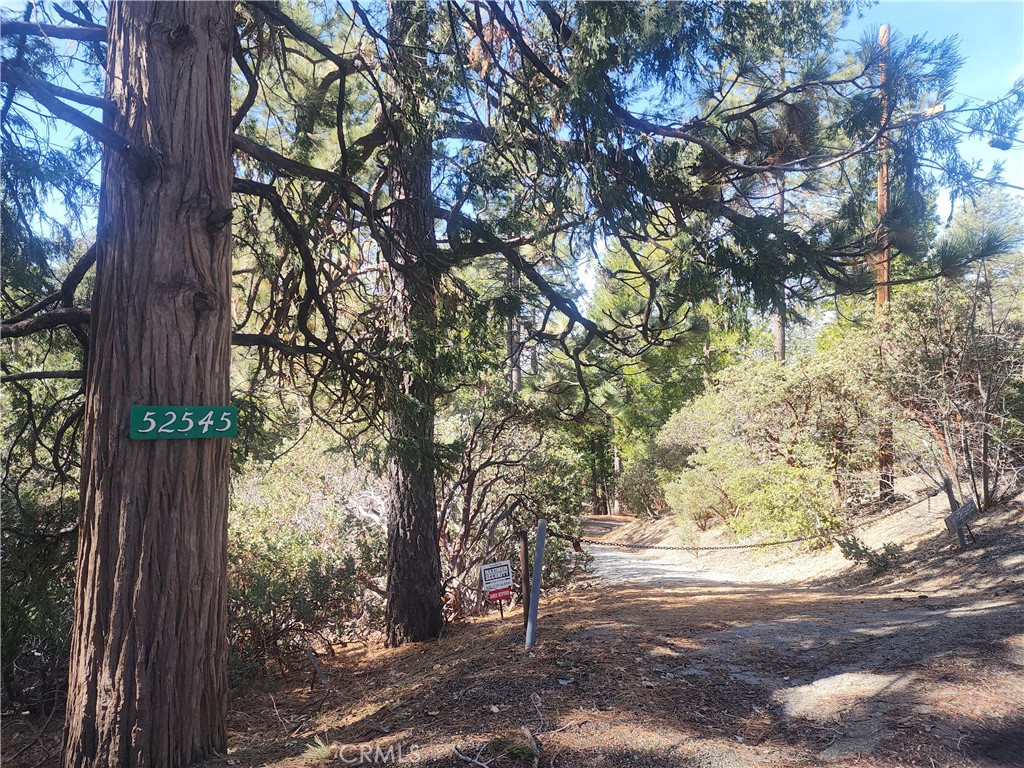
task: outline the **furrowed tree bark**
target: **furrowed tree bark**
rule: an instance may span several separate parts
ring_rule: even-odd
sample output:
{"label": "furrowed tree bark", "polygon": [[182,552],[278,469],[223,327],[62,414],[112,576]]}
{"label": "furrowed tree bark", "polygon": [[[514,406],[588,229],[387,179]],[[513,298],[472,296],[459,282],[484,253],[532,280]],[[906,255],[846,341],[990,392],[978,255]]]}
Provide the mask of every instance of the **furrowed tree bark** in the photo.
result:
{"label": "furrowed tree bark", "polygon": [[[510,312],[507,323],[507,347],[508,369],[510,393],[515,395],[522,391],[522,355],[521,324],[517,306],[515,312]],[[520,273],[509,263],[506,273],[506,291],[518,301],[521,279]]]}
{"label": "furrowed tree bark", "polygon": [[782,363],[786,362],[786,324],[785,311],[786,301],[783,290],[781,288],[778,292],[778,296],[775,308],[771,311],[771,324],[773,340],[773,354],[775,361]]}
{"label": "furrowed tree bark", "polygon": [[[778,286],[776,300],[771,315],[771,324],[773,339],[773,347],[774,359],[780,363],[785,363],[786,359],[787,335],[787,311],[785,289],[785,282]],[[776,213],[781,225],[785,225],[785,175],[779,174],[776,178],[777,183],[776,206]]]}
{"label": "furrowed tree bark", "polygon": [[[886,309],[890,296],[890,272],[891,250],[887,218],[889,214],[890,188],[888,157],[888,136],[883,134],[878,141],[879,166],[877,176],[877,202],[879,237],[879,250],[874,259],[876,282],[876,304],[880,324],[886,323]],[[894,440],[892,418],[883,414],[879,424],[878,437],[879,497],[881,502],[891,502],[895,500],[894,472],[895,468]],[[888,97],[885,90],[889,52],[890,30],[886,23],[879,28],[879,45],[882,51],[882,59],[880,65],[880,103],[883,126],[888,123],[890,115]],[[882,345],[884,341],[880,338],[879,355],[879,366],[884,351]]]}
{"label": "furrowed tree bark", "polygon": [[132,145],[152,149],[153,171],[141,177],[118,152],[104,151],[96,293],[92,305],[92,350],[87,373],[78,562],[63,768],[161,768],[187,765],[226,749],[226,551],[229,449],[226,439],[130,441],[129,408],[133,405],[224,405],[229,402],[231,254],[229,217],[232,176],[229,88],[233,22],[231,2],[133,2],[111,4],[108,25],[107,95],[118,106],[106,123]]}
{"label": "furrowed tree bark", "polygon": [[425,4],[392,0],[389,4],[388,35],[393,44],[392,53],[390,130],[388,139],[391,241],[389,245],[393,296],[392,352],[395,356],[388,396],[388,422],[390,434],[386,633],[389,646],[438,638],[442,630],[441,575],[435,481],[436,459],[435,436],[437,297],[441,272],[437,259],[431,180],[432,140],[420,114],[420,98],[415,87],[425,72],[427,10]]}
{"label": "furrowed tree bark", "polygon": [[436,282],[431,275],[418,272],[397,278],[395,289],[401,301],[396,303],[396,341],[405,342],[419,359],[409,361],[393,385],[397,391],[389,398],[390,453],[388,471],[390,493],[388,515],[386,632],[388,645],[395,646],[408,642],[436,639],[442,631],[441,576],[435,482],[436,454],[434,446],[435,393],[432,378],[424,371],[434,354],[433,334],[436,326]]}

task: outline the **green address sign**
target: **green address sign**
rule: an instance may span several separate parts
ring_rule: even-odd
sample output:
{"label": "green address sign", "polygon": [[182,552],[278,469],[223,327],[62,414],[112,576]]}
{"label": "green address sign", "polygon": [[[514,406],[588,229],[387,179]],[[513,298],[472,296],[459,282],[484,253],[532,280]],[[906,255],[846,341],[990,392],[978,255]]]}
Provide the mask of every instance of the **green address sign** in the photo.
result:
{"label": "green address sign", "polygon": [[130,437],[134,440],[147,440],[233,437],[237,435],[238,423],[237,408],[233,406],[146,406],[131,406],[130,415]]}

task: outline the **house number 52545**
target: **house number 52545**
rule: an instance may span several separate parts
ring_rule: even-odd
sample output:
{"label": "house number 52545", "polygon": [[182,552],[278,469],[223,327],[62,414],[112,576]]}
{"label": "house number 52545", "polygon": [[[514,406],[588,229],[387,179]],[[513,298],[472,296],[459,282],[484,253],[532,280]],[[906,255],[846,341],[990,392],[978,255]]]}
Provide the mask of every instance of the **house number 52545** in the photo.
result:
{"label": "house number 52545", "polygon": [[131,406],[130,419],[130,437],[134,440],[147,440],[233,437],[237,435],[238,419],[236,406]]}

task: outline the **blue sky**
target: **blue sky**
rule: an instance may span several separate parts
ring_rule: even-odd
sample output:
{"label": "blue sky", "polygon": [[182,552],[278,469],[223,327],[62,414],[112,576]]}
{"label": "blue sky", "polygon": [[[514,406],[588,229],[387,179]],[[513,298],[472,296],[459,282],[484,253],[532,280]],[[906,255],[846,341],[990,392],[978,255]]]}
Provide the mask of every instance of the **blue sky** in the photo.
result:
{"label": "blue sky", "polygon": [[[876,30],[879,25],[887,22],[893,31],[904,36],[923,35],[935,41],[955,34],[960,39],[960,50],[965,60],[959,76],[953,107],[966,98],[978,101],[1001,98],[1019,77],[1024,77],[1024,0],[992,1],[953,0],[948,2],[936,0],[885,0],[862,12],[861,18],[852,18],[841,34],[848,39],[860,39],[865,30]],[[1024,188],[1024,135],[1007,151],[991,149],[983,139],[963,143],[964,155],[982,160],[987,168],[994,161],[1004,161],[1004,180]],[[60,125],[52,135],[59,143],[66,143],[69,129]],[[948,210],[947,204],[939,213],[944,217]]]}
{"label": "blue sky", "polygon": [[[990,1],[915,2],[901,0],[883,2],[863,12],[863,17],[849,22],[843,34],[851,38],[859,38],[863,30],[888,23],[893,31],[905,36],[924,35],[934,41],[956,34],[960,41],[960,51],[966,60],[959,74],[953,107],[966,97],[975,100],[997,99],[1004,95],[1018,78],[1024,76],[1024,0]],[[987,165],[996,159],[1005,162],[1004,179],[1024,188],[1024,141],[1018,141],[1010,151],[1001,151],[988,147],[985,141],[970,141],[963,144],[963,154],[981,159]]]}

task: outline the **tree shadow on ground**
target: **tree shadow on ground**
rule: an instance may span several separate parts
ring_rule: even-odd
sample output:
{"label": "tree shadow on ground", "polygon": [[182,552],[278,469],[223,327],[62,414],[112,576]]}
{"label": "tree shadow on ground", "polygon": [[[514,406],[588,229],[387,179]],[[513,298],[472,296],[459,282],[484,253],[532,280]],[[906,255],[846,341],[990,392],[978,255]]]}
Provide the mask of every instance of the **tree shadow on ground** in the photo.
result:
{"label": "tree shadow on ground", "polygon": [[[1008,766],[1023,714],[1024,609],[1019,599],[979,600],[963,595],[919,599],[840,590],[707,583],[696,585],[632,585],[615,589],[591,583],[542,605],[538,647],[526,653],[518,614],[452,627],[441,642],[383,651],[347,670],[333,668],[331,677],[348,678],[348,685],[297,736],[307,739],[315,734],[342,744],[428,744],[421,766],[465,766],[450,750],[456,743],[479,749],[496,736],[529,727],[557,766],[743,766],[909,764],[956,766]],[[507,756],[495,758],[494,767],[522,764]],[[268,760],[240,765],[292,765]]]}
{"label": "tree shadow on ground", "polygon": [[[980,517],[975,534],[989,537],[985,554],[957,553],[939,538],[919,550],[923,570],[961,569],[963,589],[949,593],[913,594],[931,581],[916,573],[865,590],[693,580],[641,581],[616,587],[585,579],[570,592],[543,598],[537,648],[525,652],[519,613],[452,625],[441,641],[364,654],[350,649],[325,664],[333,690],[327,698],[317,682],[310,690],[307,675],[296,675],[274,692],[256,691],[234,699],[231,706],[232,754],[206,765],[259,766],[309,766],[301,755],[313,736],[343,744],[422,747],[420,766],[464,766],[451,749],[458,744],[475,752],[502,735],[513,737],[523,725],[535,733],[544,751],[543,766],[700,766],[704,767],[928,765],[998,768],[1021,764],[1024,730],[1024,591],[1013,565],[1022,553],[1019,530],[988,528]],[[525,764],[516,757],[495,756],[493,768]],[[994,585],[979,592],[970,587],[985,578]]]}
{"label": "tree shadow on ground", "polygon": [[1016,768],[1024,766],[1024,717],[1006,718],[1006,720],[992,727],[986,726],[979,729],[968,750],[968,754],[983,764],[1003,766],[1007,768]]}
{"label": "tree shadow on ground", "polygon": [[936,513],[935,532],[904,551],[900,561],[904,564],[890,572],[874,577],[866,568],[852,574],[842,580],[848,585],[862,585],[870,583],[876,586],[894,585],[906,589],[933,589],[936,583],[948,582],[952,574],[961,588],[968,591],[987,590],[997,591],[1020,586],[1024,578],[1024,502],[1013,501],[992,512],[980,514],[970,520],[970,526],[973,536],[967,535],[967,549],[960,550],[956,537],[944,529],[940,512]]}
{"label": "tree shadow on ground", "polygon": [[[523,650],[519,614],[451,626],[442,641],[364,654],[343,652],[328,668],[333,694],[309,689],[305,675],[275,693],[255,692],[232,702],[232,754],[207,766],[310,766],[301,756],[313,736],[337,743],[419,748],[420,766],[466,766],[451,750],[456,745],[475,752],[499,736],[514,736],[523,725],[536,734],[545,754],[541,765],[562,768],[601,766],[705,766],[712,768],[776,766],[873,765],[1014,766],[1024,721],[1024,610],[1019,599],[979,600],[963,595],[898,599],[843,590],[707,583],[691,586],[635,585],[617,588],[585,583],[575,592],[544,600],[536,649]],[[493,768],[528,764],[510,755],[494,756]]]}

